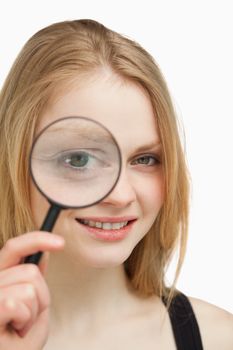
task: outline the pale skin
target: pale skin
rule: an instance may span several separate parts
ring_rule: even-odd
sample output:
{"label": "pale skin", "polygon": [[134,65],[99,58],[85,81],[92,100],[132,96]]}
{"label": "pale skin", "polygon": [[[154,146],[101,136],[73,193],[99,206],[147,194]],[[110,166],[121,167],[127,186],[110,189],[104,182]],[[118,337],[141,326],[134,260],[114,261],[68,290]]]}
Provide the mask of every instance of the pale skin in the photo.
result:
{"label": "pale skin", "polygon": [[[123,264],[139,241],[144,237],[153,223],[163,203],[164,193],[164,176],[161,164],[155,161],[161,152],[158,131],[149,98],[139,86],[121,80],[106,70],[101,72],[81,82],[73,83],[69,90],[61,91],[46,109],[39,123],[38,131],[51,122],[63,117],[77,115],[87,116],[104,124],[116,137],[123,155],[122,174],[116,187],[103,201],[89,208],[63,210],[59,217],[52,234],[38,232],[28,233],[7,242],[0,254],[0,350],[20,349],[39,350],[84,349],[88,350],[109,349],[113,350],[126,349],[154,349],[175,350],[176,348],[168,315],[160,299],[155,296],[146,299],[138,296],[132,288],[125,275]],[[230,350],[233,346],[233,318],[229,313],[205,302],[190,297],[199,324],[205,350],[213,350],[217,349]],[[103,217],[121,217],[129,215],[137,218],[129,234],[122,241],[108,242],[95,239],[86,234],[86,229],[74,218]],[[49,205],[31,182],[31,202],[35,223],[40,227]],[[47,252],[39,267],[30,265],[19,265],[20,258],[40,250],[50,252],[49,261]],[[17,332],[9,332],[5,325],[11,320]],[[143,151],[137,148],[147,146]],[[59,240],[59,244],[55,245],[55,239]]]}

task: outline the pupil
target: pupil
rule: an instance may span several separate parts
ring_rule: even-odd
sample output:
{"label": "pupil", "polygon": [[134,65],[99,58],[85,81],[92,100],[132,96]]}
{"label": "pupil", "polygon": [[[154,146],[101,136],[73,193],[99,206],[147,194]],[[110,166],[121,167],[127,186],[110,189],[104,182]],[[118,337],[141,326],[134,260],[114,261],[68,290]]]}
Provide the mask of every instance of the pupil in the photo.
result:
{"label": "pupil", "polygon": [[86,165],[88,161],[88,156],[86,155],[72,155],[70,159],[70,165],[76,167],[82,167]]}

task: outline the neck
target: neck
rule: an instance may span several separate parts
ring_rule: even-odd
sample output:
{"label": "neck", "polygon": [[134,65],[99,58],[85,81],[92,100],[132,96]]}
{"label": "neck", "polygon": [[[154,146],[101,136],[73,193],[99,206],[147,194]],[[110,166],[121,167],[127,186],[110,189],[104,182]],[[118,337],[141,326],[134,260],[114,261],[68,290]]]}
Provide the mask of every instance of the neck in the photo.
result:
{"label": "neck", "polygon": [[51,254],[50,258],[49,267],[46,275],[46,279],[51,293],[51,309],[57,324],[62,324],[76,320],[76,322],[85,323],[94,322],[99,323],[111,319],[117,315],[123,315],[129,313],[131,309],[135,307],[135,304],[138,299],[130,284],[125,273],[123,265],[107,268],[95,268],[81,264],[80,262],[74,261],[67,255],[63,253]]}

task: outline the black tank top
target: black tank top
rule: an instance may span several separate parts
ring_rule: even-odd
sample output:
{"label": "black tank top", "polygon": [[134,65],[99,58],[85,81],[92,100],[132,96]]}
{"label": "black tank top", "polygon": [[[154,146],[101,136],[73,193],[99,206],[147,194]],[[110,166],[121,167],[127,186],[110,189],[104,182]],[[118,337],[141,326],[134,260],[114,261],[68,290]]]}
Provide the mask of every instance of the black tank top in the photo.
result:
{"label": "black tank top", "polygon": [[[177,348],[177,350],[203,350],[203,346],[200,333],[199,327],[192,307],[190,302],[184,294],[180,293],[173,298],[169,311],[168,311]],[[165,298],[162,298],[164,304],[166,305],[166,301]]]}

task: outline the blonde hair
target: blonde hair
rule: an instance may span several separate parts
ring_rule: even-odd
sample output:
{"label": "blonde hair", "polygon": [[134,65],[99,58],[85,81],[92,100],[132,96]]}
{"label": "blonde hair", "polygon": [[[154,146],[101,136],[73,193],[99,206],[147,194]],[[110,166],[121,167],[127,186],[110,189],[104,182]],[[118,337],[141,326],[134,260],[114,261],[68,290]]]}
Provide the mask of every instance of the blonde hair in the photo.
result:
{"label": "blonde hair", "polygon": [[[161,210],[154,224],[148,233],[137,245],[125,263],[125,270],[133,286],[141,295],[148,296],[153,294],[164,296],[170,300],[177,292],[175,287],[185,255],[188,231],[189,193],[189,175],[186,165],[184,152],[180,141],[179,130],[176,115],[166,83],[158,66],[150,54],[137,43],[107,28],[94,20],[83,20],[78,20],[56,23],[41,30],[29,39],[18,56],[7,78],[0,95],[0,147],[1,151],[0,166],[1,173],[0,178],[0,242],[1,246],[10,238],[34,229],[30,204],[28,160],[35,129],[38,119],[53,93],[62,83],[69,82],[72,78],[91,73],[101,67],[107,67],[119,77],[138,84],[148,93],[153,107],[163,148],[163,162],[165,178],[165,199]],[[174,281],[170,289],[165,282],[165,272],[173,254],[179,245],[179,257]]]}

